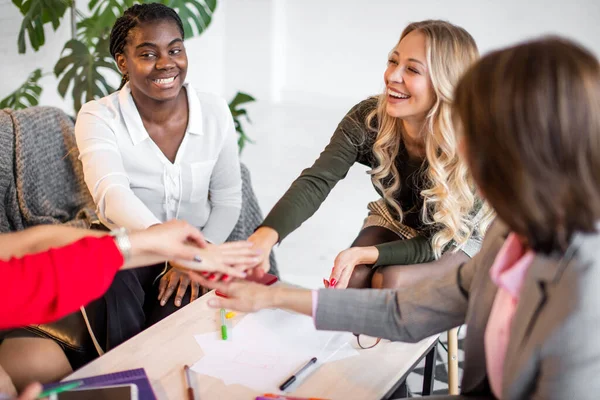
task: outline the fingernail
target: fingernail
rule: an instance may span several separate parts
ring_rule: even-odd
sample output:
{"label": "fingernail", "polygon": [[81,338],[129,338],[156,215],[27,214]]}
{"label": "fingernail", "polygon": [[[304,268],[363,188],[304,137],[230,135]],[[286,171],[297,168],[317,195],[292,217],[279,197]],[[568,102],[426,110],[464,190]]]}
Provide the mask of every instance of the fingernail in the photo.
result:
{"label": "fingernail", "polygon": [[245,272],[241,272],[242,277],[245,278],[247,277],[247,273]]}
{"label": "fingernail", "polygon": [[214,299],[210,299],[212,300],[208,300],[207,304],[210,306],[214,306],[213,307],[218,305]]}
{"label": "fingernail", "polygon": [[205,276],[205,277],[209,275],[209,273],[207,272],[201,272],[201,275]]}
{"label": "fingernail", "polygon": [[176,300],[175,303],[175,305],[179,307],[181,305],[181,301],[180,300]]}
{"label": "fingernail", "polygon": [[334,286],[338,283],[336,279],[334,278],[333,277],[330,281],[331,286]]}
{"label": "fingernail", "polygon": [[165,301],[161,301],[160,304],[162,306],[166,305],[165,304]]}
{"label": "fingernail", "polygon": [[194,261],[199,262],[199,263],[202,262],[202,258],[199,256],[195,256],[194,259]]}
{"label": "fingernail", "polygon": [[216,279],[216,275],[215,274],[211,274],[208,278],[208,280],[212,281]]}
{"label": "fingernail", "polygon": [[330,283],[329,282],[329,281],[324,278],[323,279],[323,284],[327,287],[328,287]]}
{"label": "fingernail", "polygon": [[225,281],[229,279],[229,276],[225,274],[224,274],[221,279],[223,281]]}

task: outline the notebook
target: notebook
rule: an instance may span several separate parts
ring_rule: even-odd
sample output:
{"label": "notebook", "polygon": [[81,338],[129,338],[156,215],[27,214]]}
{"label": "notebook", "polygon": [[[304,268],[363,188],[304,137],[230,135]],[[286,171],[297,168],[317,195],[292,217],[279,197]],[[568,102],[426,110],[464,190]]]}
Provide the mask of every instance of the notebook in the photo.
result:
{"label": "notebook", "polygon": [[138,368],[119,372],[85,378],[55,383],[44,385],[44,390],[49,389],[67,382],[76,381],[83,381],[83,385],[78,387],[78,389],[125,384],[135,384],[138,389],[138,396],[139,400],[157,400],[156,396],[151,386],[145,371],[143,368]]}

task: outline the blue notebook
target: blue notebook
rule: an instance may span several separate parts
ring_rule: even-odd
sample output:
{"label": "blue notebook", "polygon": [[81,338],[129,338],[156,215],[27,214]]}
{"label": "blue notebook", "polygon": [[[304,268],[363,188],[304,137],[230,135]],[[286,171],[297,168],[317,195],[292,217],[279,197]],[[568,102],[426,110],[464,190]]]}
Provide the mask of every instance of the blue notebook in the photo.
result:
{"label": "blue notebook", "polygon": [[145,371],[143,368],[139,368],[130,370],[84,378],[44,385],[44,390],[49,389],[67,382],[79,381],[83,381],[83,385],[78,387],[77,389],[89,388],[125,384],[133,384],[137,385],[138,391],[138,396],[139,400],[157,400]]}

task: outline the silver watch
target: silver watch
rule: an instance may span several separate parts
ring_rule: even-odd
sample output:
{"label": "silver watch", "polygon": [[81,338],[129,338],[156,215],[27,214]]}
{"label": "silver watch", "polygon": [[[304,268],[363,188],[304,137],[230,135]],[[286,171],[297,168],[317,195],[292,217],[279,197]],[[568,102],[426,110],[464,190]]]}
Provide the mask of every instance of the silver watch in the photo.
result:
{"label": "silver watch", "polygon": [[115,242],[123,257],[125,262],[126,262],[130,259],[132,246],[128,236],[127,230],[123,227],[110,231],[110,235],[114,238]]}

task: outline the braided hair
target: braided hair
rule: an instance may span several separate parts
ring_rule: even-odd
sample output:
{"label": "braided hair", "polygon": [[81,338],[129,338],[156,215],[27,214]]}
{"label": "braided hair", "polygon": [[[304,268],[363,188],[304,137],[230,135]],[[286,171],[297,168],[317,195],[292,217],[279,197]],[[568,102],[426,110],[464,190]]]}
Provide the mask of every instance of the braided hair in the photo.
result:
{"label": "braided hair", "polygon": [[[111,30],[110,37],[109,51],[115,61],[117,54],[123,53],[127,41],[127,37],[130,31],[141,23],[158,21],[170,19],[176,23],[183,40],[184,38],[184,31],[183,24],[177,12],[173,9],[160,3],[148,3],[146,4],[136,4],[126,10],[122,16],[117,19]],[[128,75],[124,74],[122,78],[119,90],[126,84],[129,79]]]}

